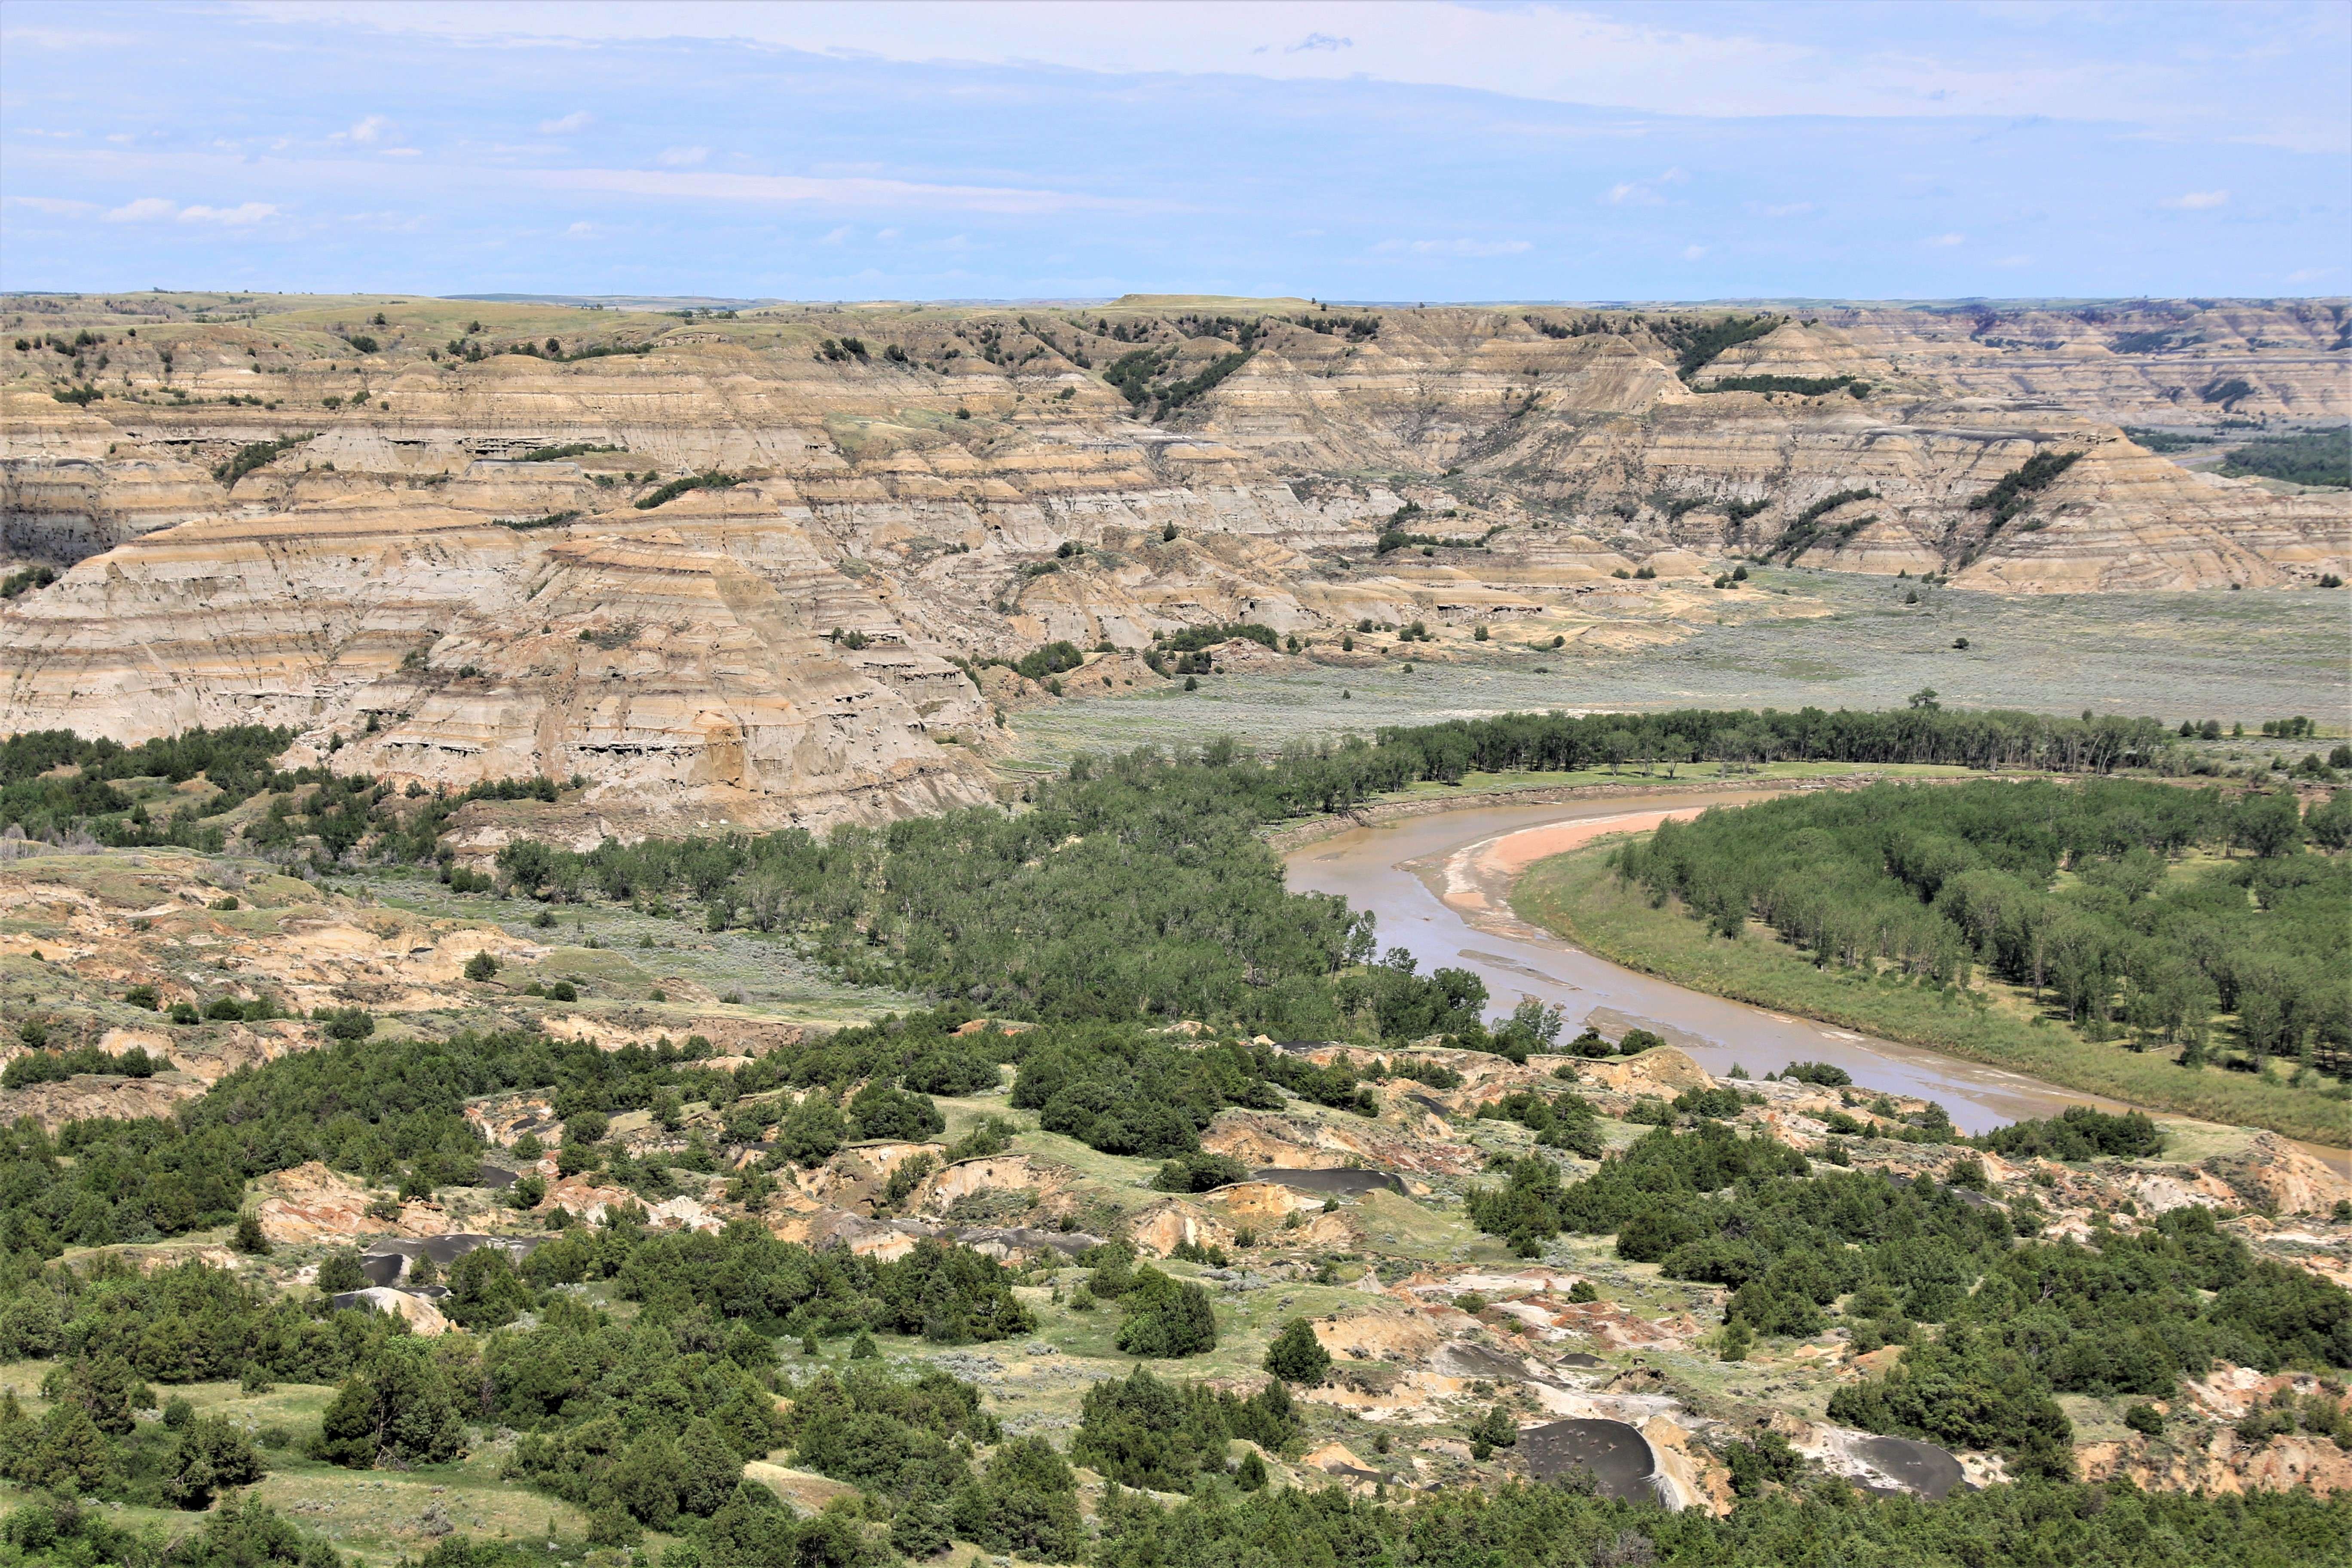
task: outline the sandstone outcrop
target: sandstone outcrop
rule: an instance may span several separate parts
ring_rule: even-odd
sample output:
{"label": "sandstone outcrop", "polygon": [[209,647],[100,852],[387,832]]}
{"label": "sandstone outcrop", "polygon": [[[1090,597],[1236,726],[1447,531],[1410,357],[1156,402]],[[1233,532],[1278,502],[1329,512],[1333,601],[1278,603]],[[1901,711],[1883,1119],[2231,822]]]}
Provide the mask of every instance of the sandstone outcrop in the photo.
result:
{"label": "sandstone outcrop", "polygon": [[261,1177],[256,1185],[264,1194],[256,1213],[263,1234],[273,1245],[346,1241],[363,1236],[389,1233],[407,1237],[440,1236],[452,1228],[446,1215],[434,1205],[412,1200],[397,1205],[397,1217],[381,1220],[368,1212],[375,1198],[364,1186],[315,1161]]}
{"label": "sandstone outcrop", "polygon": [[[569,343],[619,352],[553,361],[537,342],[544,308],[480,306],[484,328],[450,349],[436,301],[389,301],[373,353],[324,305],[235,323],[142,316],[133,340],[97,300],[44,302],[45,316],[109,340],[96,402],[58,402],[68,366],[46,348],[0,350],[0,549],[71,570],[0,610],[0,733],[64,724],[131,740],[204,723],[268,720],[301,733],[292,759],[437,784],[538,773],[591,784],[536,829],[581,844],[667,826],[863,822],[986,799],[1003,712],[1049,697],[1043,683],[976,663],[1057,642],[1114,650],[1055,678],[1066,692],[1142,690],[1166,678],[1139,657],[1159,633],[1248,620],[1303,643],[1298,656],[1228,645],[1225,665],[1352,657],[1334,645],[1355,625],[1528,623],[1600,647],[1679,636],[1659,615],[1734,557],[1759,554],[1849,570],[1949,574],[1954,585],[2007,592],[2292,585],[2352,571],[2352,500],[2190,472],[2131,443],[2120,420],[2210,426],[2226,414],[2342,417],[2341,307],[2305,302],[1951,310],[1831,308],[1677,374],[1678,317],[1552,310],[1387,310],[1344,328],[1297,301],[1237,302],[1214,316],[1138,298],[1098,310],[828,312],[783,306],[720,322],[617,311],[583,320]],[[1137,344],[1162,356],[1166,379],[1236,360],[1197,396],[1133,406],[1098,372]],[[2038,452],[2081,456],[2013,518],[1969,504]],[[1708,390],[1739,376],[1848,378],[1827,392]],[[503,835],[488,811],[473,852]]]}
{"label": "sandstone outcrop", "polygon": [[1305,1115],[1229,1110],[1220,1112],[1200,1139],[1204,1151],[1234,1158],[1254,1168],[1290,1170],[1335,1170],[1358,1165],[1377,1170],[1440,1173],[1465,1173],[1480,1169],[1483,1156],[1469,1144],[1438,1141],[1371,1121],[1356,1121],[1347,1126]]}

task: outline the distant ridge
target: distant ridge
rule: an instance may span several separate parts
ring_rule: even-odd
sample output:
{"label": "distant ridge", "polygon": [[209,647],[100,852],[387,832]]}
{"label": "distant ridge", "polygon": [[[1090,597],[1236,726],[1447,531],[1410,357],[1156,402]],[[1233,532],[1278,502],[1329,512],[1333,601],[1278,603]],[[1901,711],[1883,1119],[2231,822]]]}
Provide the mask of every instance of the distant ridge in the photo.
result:
{"label": "distant ridge", "polygon": [[772,299],[740,299],[693,296],[578,296],[553,294],[493,292],[447,295],[440,298],[488,303],[548,304],[586,309],[646,310],[674,310],[678,309],[741,310],[790,302]]}

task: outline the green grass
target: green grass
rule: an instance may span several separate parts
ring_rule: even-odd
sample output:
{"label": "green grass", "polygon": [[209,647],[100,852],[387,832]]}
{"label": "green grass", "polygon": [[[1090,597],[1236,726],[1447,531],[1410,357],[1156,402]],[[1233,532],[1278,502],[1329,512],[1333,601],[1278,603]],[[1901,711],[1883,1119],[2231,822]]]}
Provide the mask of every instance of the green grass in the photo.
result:
{"label": "green grass", "polygon": [[1762,764],[1727,774],[1714,763],[1676,765],[1670,773],[1664,765],[1629,764],[1615,772],[1604,767],[1559,772],[1471,773],[1454,785],[1433,781],[1419,781],[1390,795],[1374,797],[1371,802],[1438,798],[1539,788],[1738,783],[1759,779],[1808,779],[1865,773],[1890,777],[1963,777],[1974,771],[1956,764],[1874,764],[1829,762],[1805,763],[1790,762]]}
{"label": "green grass", "polygon": [[[1074,753],[1201,744],[1227,734],[1252,748],[1512,711],[1666,710],[1685,707],[1899,708],[1919,689],[1934,687],[1945,707],[2001,707],[2070,716],[2081,710],[2244,722],[2303,712],[2325,720],[2341,709],[2342,601],[2319,590],[2002,596],[1854,574],[1751,567],[1751,584],[1722,598],[1719,623],[1688,627],[1680,641],[1623,651],[1525,648],[1533,628],[1503,628],[1489,644],[1471,644],[1454,627],[1436,654],[1419,653],[1409,675],[1394,657],[1373,668],[1335,668],[1290,659],[1276,672],[1208,676],[1194,693],[1173,689],[1055,701],[1013,714],[1012,773],[1058,770]],[[1830,613],[1780,618],[1752,601],[1785,591]],[[2265,760],[2258,735],[2226,746]],[[2279,743],[2294,759],[2314,748],[2305,742]]]}
{"label": "green grass", "polygon": [[[761,1015],[813,1023],[853,1023],[912,1005],[912,999],[889,991],[844,984],[798,952],[788,937],[737,929],[714,934],[702,929],[698,910],[681,905],[670,915],[647,914],[631,906],[592,900],[571,905],[543,906],[524,899],[455,893],[428,873],[404,868],[372,868],[333,883],[339,892],[363,894],[386,906],[434,918],[489,922],[517,937],[558,950],[538,967],[516,967],[500,977],[520,987],[532,978],[609,984],[612,991],[583,992],[583,1003],[621,998],[638,1003],[662,976],[682,977],[721,997],[737,993]],[[544,909],[556,914],[557,924],[543,929],[531,923]]]}
{"label": "green grass", "polygon": [[2352,1145],[2352,1107],[2320,1091],[2220,1068],[2182,1069],[2162,1050],[2136,1055],[2117,1045],[2092,1043],[2055,1022],[2037,1022],[2024,1000],[1997,985],[1961,1000],[1914,986],[1863,978],[1858,972],[1824,969],[1755,925],[1736,942],[1717,938],[1675,906],[1654,907],[1642,891],[1619,884],[1607,867],[1605,843],[1538,862],[1520,880],[1513,894],[1514,911],[1614,963],[1696,989],[2022,1073],[2063,1087],[2211,1121],[2266,1128],[2303,1140],[2339,1147]]}
{"label": "green grass", "polygon": [[[423,1529],[425,1510],[437,1502],[461,1531],[525,1546],[558,1536],[575,1544],[584,1531],[584,1516],[572,1506],[500,1478],[509,1444],[495,1439],[476,1444],[463,1460],[404,1472],[345,1469],[304,1458],[299,1444],[316,1430],[334,1388],[286,1382],[263,1394],[247,1394],[235,1382],[152,1385],[159,1400],[185,1396],[203,1415],[221,1415],[250,1429],[282,1426],[297,1439],[295,1447],[262,1449],[268,1472],[254,1493],[283,1515],[363,1562],[387,1563],[419,1554],[436,1540]],[[201,1528],[203,1515],[181,1510],[129,1506],[109,1509],[110,1522],[180,1536]],[[15,1392],[33,1414],[47,1408],[36,1391],[53,1362],[20,1362],[0,1366],[0,1386]],[[26,1496],[18,1489],[0,1485],[0,1512]]]}

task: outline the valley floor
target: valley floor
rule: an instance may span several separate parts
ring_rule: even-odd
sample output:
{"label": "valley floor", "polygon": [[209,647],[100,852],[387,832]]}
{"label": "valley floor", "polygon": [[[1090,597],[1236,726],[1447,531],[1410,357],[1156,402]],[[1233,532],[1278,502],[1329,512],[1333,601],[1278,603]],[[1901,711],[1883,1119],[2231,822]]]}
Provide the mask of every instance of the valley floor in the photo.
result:
{"label": "valley floor", "polygon": [[2179,1067],[2169,1048],[2134,1054],[2119,1043],[2094,1043],[2051,1018],[2021,989],[1979,978],[1963,999],[1858,971],[1822,969],[1754,920],[1738,942],[1719,939],[1677,906],[1655,907],[1640,889],[1619,883],[1606,864],[1612,846],[1601,843],[1538,862],[1518,881],[1511,903],[1518,915],[1616,963],[1707,993],[1791,1013],[2029,1075],[2044,1081],[2155,1110],[2273,1131],[2337,1148],[2352,1145],[2352,1103],[2336,1090],[2294,1087],[2275,1074]]}
{"label": "valley floor", "polygon": [[[1758,569],[1742,595],[1781,592],[1818,602],[1827,616],[1765,618],[1727,611],[1717,626],[1671,627],[1671,641],[1619,651],[1528,648],[1506,624],[1486,646],[1456,639],[1355,668],[1290,660],[1279,673],[1210,676],[1194,693],[1168,688],[1135,696],[1065,700],[1013,717],[1017,770],[1048,772],[1077,752],[1200,744],[1226,734],[1254,747],[1510,711],[1654,710],[1685,707],[1891,708],[1930,687],[1946,708],[2012,708],[2052,714],[2098,712],[2243,722],[2253,732],[2263,719],[2305,713],[2338,733],[2352,718],[2344,664],[2344,599],[2319,590],[2005,597],[1851,574]],[[2267,760],[2257,735],[2243,742],[2248,756]]]}

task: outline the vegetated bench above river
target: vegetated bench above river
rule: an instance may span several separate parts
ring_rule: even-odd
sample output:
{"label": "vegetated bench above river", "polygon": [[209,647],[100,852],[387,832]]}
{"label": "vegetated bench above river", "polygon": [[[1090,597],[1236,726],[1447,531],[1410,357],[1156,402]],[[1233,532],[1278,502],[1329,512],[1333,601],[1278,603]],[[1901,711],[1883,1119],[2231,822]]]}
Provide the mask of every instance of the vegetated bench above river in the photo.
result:
{"label": "vegetated bench above river", "polygon": [[1758,919],[1824,966],[1885,968],[1925,984],[1964,990],[1978,968],[2046,1002],[2089,1041],[2116,1040],[2133,1052],[2169,1047],[2192,1069],[2214,1056],[2261,1073],[2284,1058],[2300,1081],[2352,1078],[2352,939],[2343,915],[2352,904],[2352,860],[2344,856],[2352,797],[2342,794],[2301,811],[2293,791],[2233,795],[2142,781],[2095,780],[2079,784],[1975,782],[1935,788],[1887,784],[1712,810],[1617,851],[1619,872],[1729,937]]}

